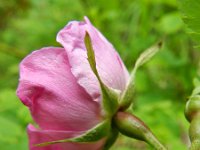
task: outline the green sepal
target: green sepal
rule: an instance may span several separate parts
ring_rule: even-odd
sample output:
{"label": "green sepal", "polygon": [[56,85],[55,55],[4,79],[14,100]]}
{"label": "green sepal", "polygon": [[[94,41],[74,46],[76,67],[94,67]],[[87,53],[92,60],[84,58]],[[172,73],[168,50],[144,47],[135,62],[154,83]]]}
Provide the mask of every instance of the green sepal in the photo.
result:
{"label": "green sepal", "polygon": [[136,62],[134,67],[131,73],[130,78],[129,80],[126,88],[122,94],[122,95],[119,101],[120,105],[120,110],[125,110],[129,107],[132,102],[134,93],[135,79],[135,74],[136,76],[137,69],[149,60],[159,51],[162,45],[162,42],[158,42],[158,43],[154,45],[148,49],[143,52],[139,57]]}
{"label": "green sepal", "polygon": [[95,142],[105,137],[107,137],[108,134],[110,130],[111,126],[110,120],[104,120],[104,121],[100,123],[93,128],[87,131],[81,135],[73,138],[71,138],[59,140],[48,142],[41,143],[37,144],[34,145],[36,146],[45,146],[53,144],[62,143],[71,142],[84,143],[88,143]]}
{"label": "green sepal", "polygon": [[96,63],[94,51],[92,46],[92,42],[90,37],[88,33],[86,31],[86,34],[84,40],[87,51],[88,60],[91,68],[93,72],[96,76],[99,82],[101,88],[102,96],[102,106],[106,116],[111,118],[116,112],[118,108],[118,101],[119,93],[112,89],[106,86],[102,81],[100,77],[96,67]]}

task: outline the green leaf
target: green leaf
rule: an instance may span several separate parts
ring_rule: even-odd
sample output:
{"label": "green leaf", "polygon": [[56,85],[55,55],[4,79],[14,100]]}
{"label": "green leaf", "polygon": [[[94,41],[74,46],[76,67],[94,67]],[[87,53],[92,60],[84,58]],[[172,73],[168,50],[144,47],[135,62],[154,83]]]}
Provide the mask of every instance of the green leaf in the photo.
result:
{"label": "green leaf", "polygon": [[92,46],[92,42],[90,37],[88,33],[86,32],[85,38],[84,40],[87,51],[88,59],[90,66],[92,70],[96,76],[99,82],[101,87],[102,97],[102,105],[106,116],[111,117],[115,114],[118,108],[118,101],[119,93],[116,91],[106,86],[102,81],[99,75],[96,67],[96,63],[94,51]]}
{"label": "green leaf", "polygon": [[97,125],[93,128],[87,131],[83,134],[79,136],[72,138],[59,140],[55,141],[47,142],[43,143],[35,144],[35,146],[46,146],[52,144],[62,143],[71,142],[86,143],[95,142],[107,136],[110,130],[110,120],[106,120],[102,122]]}
{"label": "green leaf", "polygon": [[162,45],[162,42],[160,42],[156,44],[145,51],[140,55],[136,62],[132,72],[131,73],[129,81],[127,86],[120,99],[120,109],[123,110],[127,109],[130,105],[133,99],[134,90],[135,82],[135,76],[138,68],[148,61],[149,60],[159,51]]}
{"label": "green leaf", "polygon": [[189,33],[193,39],[197,42],[197,45],[199,48],[200,44],[200,12],[199,14],[200,8],[200,1],[198,0],[179,0],[178,3],[179,1],[178,5],[179,4],[182,15],[183,20],[186,24],[191,30]]}

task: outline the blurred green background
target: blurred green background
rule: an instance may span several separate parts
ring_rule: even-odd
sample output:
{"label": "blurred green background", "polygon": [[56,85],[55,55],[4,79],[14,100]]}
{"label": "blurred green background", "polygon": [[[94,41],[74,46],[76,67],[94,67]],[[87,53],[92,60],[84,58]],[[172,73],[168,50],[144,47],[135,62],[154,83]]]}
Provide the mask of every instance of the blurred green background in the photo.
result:
{"label": "blurred green background", "polygon": [[[189,140],[187,134],[188,124],[184,117],[184,105],[193,88],[192,81],[196,74],[200,54],[197,50],[193,48],[193,43],[190,38],[186,33],[186,28],[181,20],[176,2],[176,0],[93,0],[1,0],[0,3],[0,150],[28,150],[28,144],[26,132],[26,125],[31,122],[31,118],[27,108],[23,106],[16,96],[15,93],[18,81],[18,65],[25,56],[32,51],[47,46],[60,46],[56,41],[56,33],[71,20],[82,20],[85,15],[89,17],[91,21],[107,38],[113,44],[120,54],[128,69],[131,70],[136,59],[142,51],[149,47],[160,39],[164,40],[164,45],[161,51],[149,62],[140,69],[137,74],[136,81],[135,102],[131,110],[146,123],[160,140],[162,143],[172,150],[184,150],[188,149]],[[151,149],[148,145],[142,142],[120,136],[111,150],[140,150]]]}

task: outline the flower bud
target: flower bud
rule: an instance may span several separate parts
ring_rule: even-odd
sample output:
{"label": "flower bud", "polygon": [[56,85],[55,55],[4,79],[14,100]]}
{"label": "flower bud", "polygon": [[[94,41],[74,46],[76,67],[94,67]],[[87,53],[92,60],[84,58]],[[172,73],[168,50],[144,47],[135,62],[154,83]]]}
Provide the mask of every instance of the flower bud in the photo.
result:
{"label": "flower bud", "polygon": [[67,150],[100,150],[109,148],[114,142],[117,137],[118,131],[112,128],[112,118],[118,110],[119,106],[118,100],[121,92],[125,90],[129,78],[129,74],[119,55],[112,45],[106,39],[91,23],[86,16],[83,21],[72,21],[57,33],[57,40],[63,47],[48,47],[35,51],[26,57],[20,64],[20,78],[17,90],[17,94],[20,99],[30,110],[33,118],[38,127],[37,129],[32,125],[28,126],[27,130],[29,138],[29,144],[30,150]]}
{"label": "flower bud", "polygon": [[193,120],[194,116],[196,116],[199,112],[200,114],[200,96],[198,95],[194,95],[196,96],[192,96],[186,104],[185,111],[185,115],[188,121],[191,122]]}
{"label": "flower bud", "polygon": [[189,131],[189,135],[191,143],[191,145],[190,150],[199,150],[200,148],[200,93],[200,83],[198,79],[194,79],[194,83],[195,87],[190,98],[186,104],[185,111],[185,115],[187,119],[191,124],[190,125]]}

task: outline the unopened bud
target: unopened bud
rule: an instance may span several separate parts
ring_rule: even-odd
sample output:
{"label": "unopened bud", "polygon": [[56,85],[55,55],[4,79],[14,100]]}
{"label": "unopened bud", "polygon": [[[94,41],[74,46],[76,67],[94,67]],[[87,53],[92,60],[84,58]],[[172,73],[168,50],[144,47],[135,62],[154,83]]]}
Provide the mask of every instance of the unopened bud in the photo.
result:
{"label": "unopened bud", "polygon": [[194,95],[196,96],[192,96],[188,101],[186,104],[185,111],[185,115],[188,121],[191,122],[196,115],[200,113],[200,95]]}

